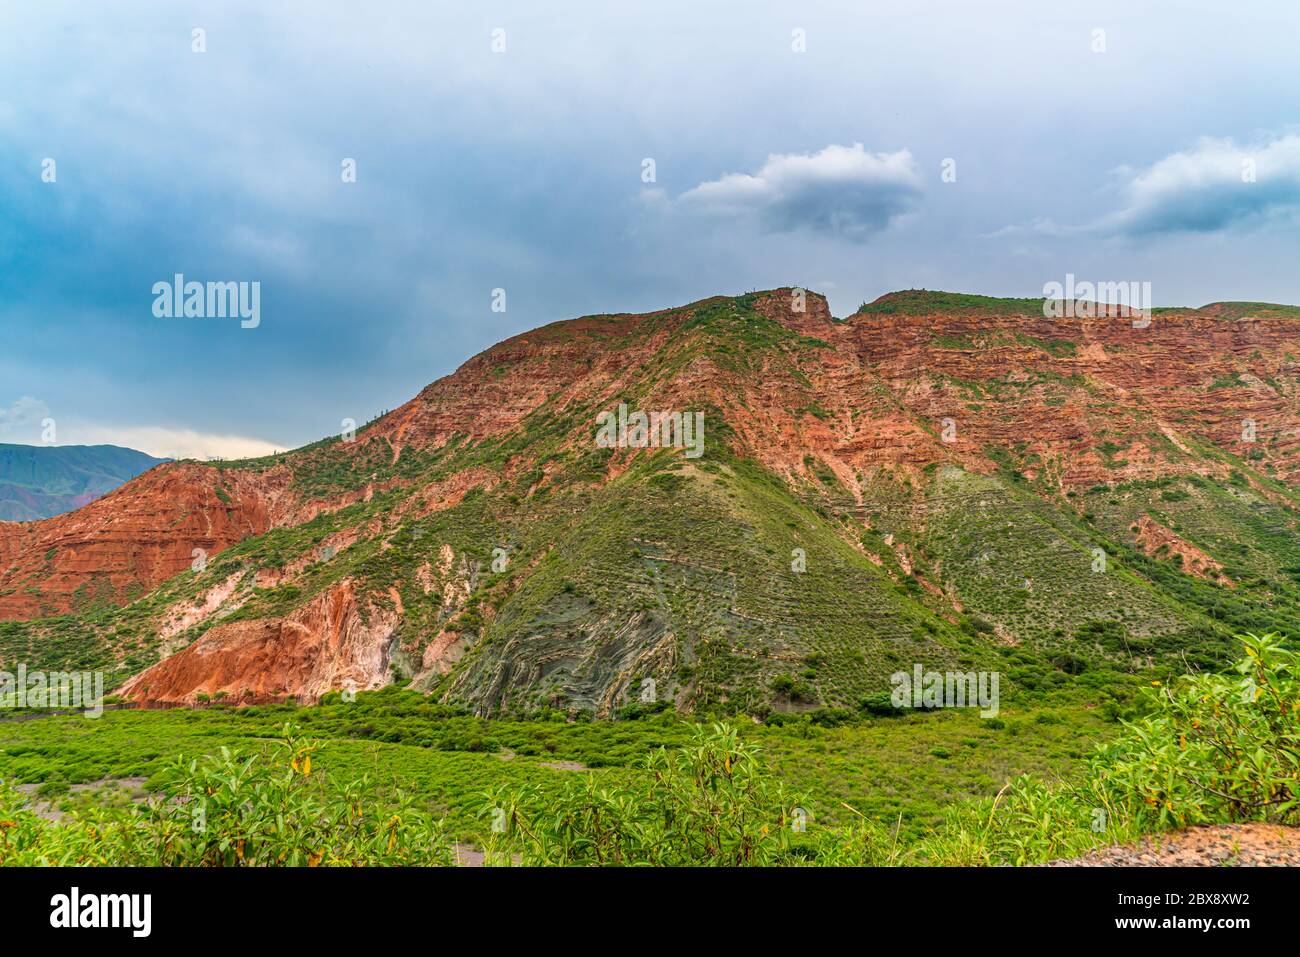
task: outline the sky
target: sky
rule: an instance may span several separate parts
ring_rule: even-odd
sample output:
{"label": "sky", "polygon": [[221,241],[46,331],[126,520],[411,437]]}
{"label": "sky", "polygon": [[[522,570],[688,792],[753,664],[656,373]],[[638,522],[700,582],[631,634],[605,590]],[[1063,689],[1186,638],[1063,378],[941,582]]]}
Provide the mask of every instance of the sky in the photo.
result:
{"label": "sky", "polygon": [[[1238,299],[1300,303],[1300,8],[1293,0],[1146,2],[684,2],[245,2],[0,0],[0,442],[126,445],[162,456],[237,457],[296,447],[393,408],[495,341],[561,318],[664,308],[711,296],[796,284],[825,294],[839,317],[888,291],[910,287],[1034,297],[1051,281],[1150,282],[1155,306]],[[205,284],[190,316],[157,290],[180,273],[188,283],[244,283],[248,316],[257,283],[256,320],[210,308]]]}

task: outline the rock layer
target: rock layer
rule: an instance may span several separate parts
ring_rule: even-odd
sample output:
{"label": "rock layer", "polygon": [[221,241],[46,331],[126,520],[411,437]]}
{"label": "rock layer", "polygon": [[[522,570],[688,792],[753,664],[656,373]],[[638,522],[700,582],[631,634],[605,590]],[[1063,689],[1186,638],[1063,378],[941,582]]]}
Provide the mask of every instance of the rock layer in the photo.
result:
{"label": "rock layer", "polygon": [[365,690],[382,686],[388,679],[388,652],[400,615],[391,609],[373,608],[363,615],[352,582],[344,581],[284,618],[231,622],[214,626],[198,641],[141,673],[123,686],[120,693],[131,699],[149,703],[193,703],[200,695],[240,703],[294,697],[310,701],[333,689]]}

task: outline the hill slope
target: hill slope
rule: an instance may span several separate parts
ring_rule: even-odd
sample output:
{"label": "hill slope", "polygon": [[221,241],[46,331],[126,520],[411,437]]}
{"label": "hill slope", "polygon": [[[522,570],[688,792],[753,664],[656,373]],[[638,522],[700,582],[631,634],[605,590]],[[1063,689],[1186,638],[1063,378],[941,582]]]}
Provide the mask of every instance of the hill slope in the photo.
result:
{"label": "hill slope", "polygon": [[[997,667],[1019,686],[1061,683],[1085,667],[1131,670],[1168,656],[1193,665],[1218,661],[1232,628],[1300,630],[1300,324],[1281,307],[1167,311],[1143,328],[1126,318],[1047,319],[1035,301],[900,292],[836,321],[821,298],[782,288],[642,315],[595,316],[548,325],[492,347],[350,439],[329,439],[276,458],[212,465],[179,462],[153,471],[71,516],[0,530],[1,658],[7,663],[112,667],[137,700],[181,701],[214,694],[247,701],[401,681],[488,714],[558,707],[606,715],[652,691],[681,708],[753,711],[853,704],[884,689],[896,669]],[[703,415],[702,455],[676,448],[607,448],[596,442],[598,415],[619,408]]]}
{"label": "hill slope", "polygon": [[51,517],[79,508],[166,460],[130,449],[109,445],[85,446],[36,446],[0,444],[0,521],[29,521]]}

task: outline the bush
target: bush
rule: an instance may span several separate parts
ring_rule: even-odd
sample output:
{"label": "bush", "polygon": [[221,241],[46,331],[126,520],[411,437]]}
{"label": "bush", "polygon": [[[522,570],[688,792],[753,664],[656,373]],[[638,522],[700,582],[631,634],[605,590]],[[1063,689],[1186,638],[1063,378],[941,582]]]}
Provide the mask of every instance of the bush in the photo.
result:
{"label": "bush", "polygon": [[[952,806],[938,827],[912,843],[899,844],[899,823],[858,819],[835,829],[818,825],[806,802],[788,796],[734,726],[697,727],[687,747],[652,752],[639,775],[612,779],[587,773],[570,776],[555,788],[499,789],[486,801],[483,845],[489,864],[568,865],[703,865],[846,864],[1025,865],[1076,855],[1100,844],[1129,842],[1154,831],[1191,825],[1251,821],[1300,824],[1300,658],[1276,634],[1241,636],[1244,657],[1229,673],[1189,675],[1168,686],[1155,682],[1130,709],[1127,699],[1105,701],[1119,713],[1135,714],[1115,740],[1096,751],[1077,781],[1048,785],[1023,776],[1007,783],[995,798]],[[283,740],[267,754],[242,755],[223,749],[216,756],[175,764],[165,778],[161,797],[148,806],[69,813],[56,825],[27,809],[25,796],[11,787],[0,788],[0,864],[257,865],[449,864],[452,856],[442,823],[412,811],[409,801],[378,799],[366,779],[340,786],[311,766],[315,747],[286,724]],[[791,721],[811,736],[852,717],[840,709],[824,709]],[[476,726],[457,746],[491,751],[496,743]],[[365,693],[387,709],[400,708],[410,692]],[[984,726],[1015,735],[1028,721],[990,720]],[[942,760],[952,757],[950,748],[934,746],[928,754]],[[862,703],[865,710],[886,703],[875,695]],[[1042,712],[1034,721],[1056,721],[1053,712]]]}
{"label": "bush", "polygon": [[1126,733],[1104,751],[1096,764],[1114,791],[1135,795],[1160,827],[1249,820],[1296,823],[1300,814],[1300,656],[1286,648],[1277,634],[1240,636],[1246,655],[1229,675],[1207,674],[1185,677],[1171,687],[1158,685],[1150,691],[1152,713],[1126,726]]}
{"label": "bush", "polygon": [[163,782],[163,795],[148,806],[71,815],[58,823],[46,821],[25,808],[23,795],[9,788],[0,789],[0,865],[218,866],[277,866],[451,864],[452,854],[441,825],[413,812],[408,801],[399,797],[394,807],[379,812],[368,799],[369,784],[365,777],[342,787],[311,767],[315,747],[286,724],[283,740],[267,755],[242,756],[223,747],[218,755],[173,765]]}
{"label": "bush", "polygon": [[1245,654],[1232,673],[1186,676],[1170,688],[1156,683],[1141,706],[1150,712],[1126,725],[1119,739],[1097,750],[1080,782],[1052,788],[1024,776],[1008,784],[995,800],[950,809],[943,827],[902,856],[903,863],[1021,865],[1074,856],[1100,844],[1125,843],[1152,832],[1198,824],[1258,821],[1294,824],[1300,820],[1300,658],[1284,646],[1278,635],[1240,635]]}
{"label": "bush", "polygon": [[862,699],[859,706],[861,711],[874,716],[887,717],[897,717],[906,713],[906,709],[897,707],[893,702],[892,695],[888,692],[878,692],[867,696]]}
{"label": "bush", "polygon": [[[1254,820],[1296,824],[1300,811],[1300,659],[1274,635],[1241,637],[1246,655],[1231,675],[1188,675],[1171,688],[1155,686],[1116,741],[1099,749],[1078,782],[1051,786],[1025,776],[1010,781],[994,799],[950,807],[940,827],[911,846],[900,846],[894,829],[865,818],[837,831],[813,826],[797,838],[791,837],[792,802],[767,780],[754,752],[739,742],[735,731],[719,726],[698,733],[692,746],[670,755],[660,749],[648,764],[649,778],[625,787],[598,786],[593,779],[571,785],[558,801],[533,792],[494,797],[507,828],[491,841],[493,861],[532,864],[843,864],[1027,865],[1077,855],[1099,845],[1132,841],[1147,833],[1193,824]],[[940,760],[952,756],[947,748],[933,747],[929,753]],[[987,727],[1017,730],[996,718]],[[1060,720],[1048,712],[1040,720]]]}
{"label": "bush", "polygon": [[757,749],[742,742],[736,729],[720,725],[697,729],[690,745],[670,753],[661,747],[646,760],[646,775],[627,785],[604,784],[590,775],[572,783],[557,796],[531,789],[515,792],[505,790],[489,795],[487,811],[498,827],[488,837],[486,849],[489,862],[534,865],[758,865],[778,863],[788,850],[799,811],[759,766]]}

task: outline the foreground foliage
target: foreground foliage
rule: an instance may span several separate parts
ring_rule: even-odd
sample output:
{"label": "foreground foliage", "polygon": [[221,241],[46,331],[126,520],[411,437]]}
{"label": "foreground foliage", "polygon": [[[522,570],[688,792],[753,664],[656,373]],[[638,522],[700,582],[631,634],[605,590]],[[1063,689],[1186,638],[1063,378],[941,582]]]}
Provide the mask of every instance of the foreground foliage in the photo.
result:
{"label": "foreground foliage", "polygon": [[697,864],[736,866],[775,863],[789,848],[791,831],[806,827],[807,812],[791,803],[759,762],[757,749],[743,742],[734,728],[718,725],[699,729],[690,744],[671,753],[659,748],[646,762],[646,775],[625,786],[602,786],[590,778],[574,784],[556,798],[542,799],[534,790],[493,794],[489,809],[494,825],[486,845],[490,860],[496,864],[518,859],[530,864],[559,865],[585,864],[600,865],[639,864],[670,866]]}
{"label": "foreground foliage", "polygon": [[661,751],[650,759],[650,776],[621,789],[576,784],[558,798],[540,802],[528,793],[496,798],[497,807],[509,809],[501,832],[488,843],[498,859],[537,864],[783,864],[804,862],[843,865],[1025,865],[1076,855],[1098,845],[1130,841],[1146,833],[1194,824],[1243,821],[1300,822],[1300,656],[1284,647],[1278,635],[1242,636],[1245,655],[1231,675],[1199,674],[1151,689],[1148,715],[1126,724],[1123,735],[1097,752],[1078,783],[1050,787],[1024,775],[1013,780],[991,801],[960,805],[949,812],[943,825],[913,844],[900,843],[898,830],[863,817],[844,829],[818,828],[778,789],[765,782],[755,753],[723,726],[700,732],[692,746],[671,755]]}
{"label": "foreground foliage", "polygon": [[[490,865],[1026,865],[1076,855],[1098,845],[1128,842],[1148,833],[1196,824],[1248,821],[1300,824],[1300,657],[1276,635],[1242,636],[1244,656],[1231,673],[1194,675],[1147,689],[1143,712],[1088,760],[1080,777],[1054,785],[1026,775],[1016,776],[993,799],[955,804],[937,825],[919,834],[850,807],[833,808],[791,792],[770,767],[767,754],[736,727],[720,724],[693,728],[688,740],[654,748],[637,772],[610,776],[588,771],[565,776],[563,786],[544,787],[513,778],[482,796],[476,841]],[[290,724],[271,752],[249,754],[223,747],[207,758],[177,761],[156,782],[159,793],[144,806],[76,810],[53,822],[32,812],[27,796],[10,785],[0,788],[0,864],[246,865],[449,865],[457,858],[445,821],[399,792],[380,795],[366,776],[343,784],[312,766],[318,747]]]}
{"label": "foreground foliage", "polygon": [[292,726],[286,726],[283,740],[268,757],[240,755],[222,747],[218,755],[176,764],[167,776],[162,795],[142,808],[91,811],[51,823],[22,806],[22,795],[10,788],[0,789],[0,863],[11,865],[55,864],[70,865],[263,866],[450,864],[453,856],[441,823],[414,812],[405,798],[394,808],[377,809],[372,803],[366,778],[342,785],[323,774],[312,775],[313,744],[303,740]]}

